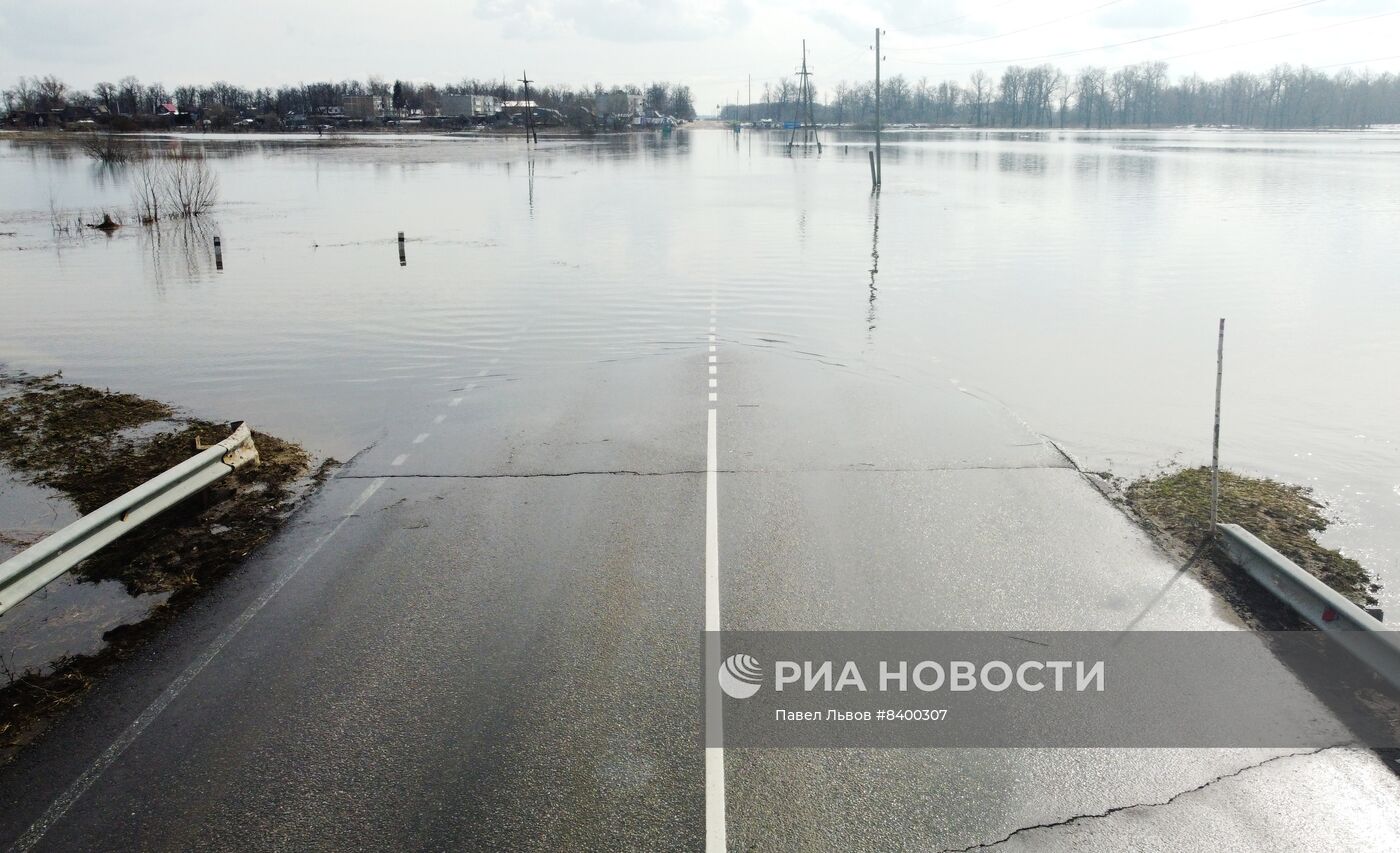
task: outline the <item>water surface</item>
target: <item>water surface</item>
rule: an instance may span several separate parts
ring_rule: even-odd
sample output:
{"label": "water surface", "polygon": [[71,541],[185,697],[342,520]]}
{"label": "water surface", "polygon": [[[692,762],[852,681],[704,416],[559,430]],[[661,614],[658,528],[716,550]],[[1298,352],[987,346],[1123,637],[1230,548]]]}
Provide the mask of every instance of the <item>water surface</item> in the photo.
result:
{"label": "water surface", "polygon": [[[0,362],[172,401],[206,417],[239,418],[343,460],[375,442],[393,413],[474,381],[481,356],[511,346],[511,366],[486,377],[487,386],[574,365],[641,359],[694,345],[695,318],[715,289],[734,344],[918,390],[947,382],[1002,404],[1092,468],[1128,475],[1209,461],[1217,318],[1228,317],[1222,458],[1226,466],[1314,486],[1341,522],[1324,536],[1391,582],[1383,596],[1391,622],[1400,619],[1400,354],[1398,270],[1400,266],[1400,133],[1059,132],[891,134],[884,147],[884,190],[870,194],[867,135],[829,134],[824,152],[786,153],[780,133],[697,131],[541,143],[437,137],[164,137],[150,146],[204,150],[220,176],[223,202],[199,229],[125,227],[112,237],[64,225],[106,209],[132,219],[128,174],[96,166],[73,147],[0,134]],[[222,271],[211,247],[215,233],[223,239]],[[400,265],[396,232],[405,231],[405,265]]]}

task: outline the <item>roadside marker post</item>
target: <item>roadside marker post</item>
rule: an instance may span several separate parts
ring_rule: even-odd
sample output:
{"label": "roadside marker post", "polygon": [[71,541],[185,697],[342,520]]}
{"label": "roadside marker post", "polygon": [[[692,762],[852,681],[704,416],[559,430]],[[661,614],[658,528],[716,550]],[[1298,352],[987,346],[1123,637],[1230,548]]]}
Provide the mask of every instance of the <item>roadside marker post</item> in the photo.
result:
{"label": "roadside marker post", "polygon": [[1223,343],[1225,327],[1225,318],[1220,318],[1219,325],[1217,351],[1217,368],[1212,456],[1210,525],[1210,534],[1213,540],[1218,534],[1219,472],[1219,455],[1221,395],[1223,372]]}

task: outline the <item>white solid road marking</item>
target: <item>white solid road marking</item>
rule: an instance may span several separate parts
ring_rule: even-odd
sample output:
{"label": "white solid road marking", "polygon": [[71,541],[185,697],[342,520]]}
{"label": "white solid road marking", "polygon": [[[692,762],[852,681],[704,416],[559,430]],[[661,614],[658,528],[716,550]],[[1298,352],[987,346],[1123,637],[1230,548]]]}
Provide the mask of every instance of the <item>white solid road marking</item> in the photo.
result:
{"label": "white solid road marking", "polygon": [[[717,493],[717,466],[716,409],[709,407],[707,425],[706,504],[705,515],[705,630],[710,633],[720,631]],[[723,853],[727,850],[724,770],[724,748],[706,746],[705,779],[706,853]],[[706,659],[707,670],[712,661]]]}
{"label": "white solid road marking", "polygon": [[210,644],[94,761],[44,812],[11,849],[20,853],[32,849],[123,753],[241,631],[258,613],[321,549],[345,525],[385,482],[382,477],[371,482],[349,507],[336,525],[312,543],[311,547],[301,555],[287,572],[279,577]]}
{"label": "white solid road marking", "polygon": [[[314,542],[310,549],[303,553],[288,572],[280,577],[221,633],[210,644],[128,727],[45,811],[16,843],[11,850],[28,851],[41,841],[46,833],[149,726],[266,605],[355,514],[386,481],[381,477],[371,482],[351,505],[333,528]],[[713,469],[714,410],[710,410],[711,464]],[[410,454],[399,454],[390,462],[393,467],[403,466]],[[724,825],[721,778],[720,827],[722,846]],[[411,442],[416,445],[424,442],[431,433],[421,433]],[[457,407],[463,402],[464,396],[451,398],[448,406]],[[447,416],[440,414],[433,419],[435,424],[441,424]],[[472,382],[465,390],[470,393],[478,385]],[[490,370],[482,368],[477,377],[486,376]],[[501,360],[494,356],[489,363],[496,364]],[[722,775],[722,755],[719,769]],[[710,761],[707,756],[707,776]]]}

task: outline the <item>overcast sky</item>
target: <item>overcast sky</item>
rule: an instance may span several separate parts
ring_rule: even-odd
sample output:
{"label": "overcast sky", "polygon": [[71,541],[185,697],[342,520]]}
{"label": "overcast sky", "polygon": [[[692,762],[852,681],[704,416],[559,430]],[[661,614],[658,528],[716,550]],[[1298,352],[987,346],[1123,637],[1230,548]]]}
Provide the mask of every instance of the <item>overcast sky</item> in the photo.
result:
{"label": "overcast sky", "polygon": [[[1148,60],[1167,60],[1173,77],[1194,71],[1210,77],[1287,62],[1322,67],[1351,62],[1378,70],[1400,70],[1400,0],[892,0],[395,0],[371,4],[306,0],[175,3],[164,0],[0,0],[0,86],[22,75],[56,74],[78,88],[130,75],[171,86],[224,79],[249,87],[373,75],[442,83],[468,78],[517,78],[524,67],[532,79],[573,85],[664,80],[691,84],[701,113],[734,99],[751,72],[756,100],[764,83],[796,69],[804,36],[820,96],[838,81],[873,77],[873,28],[884,26],[885,74],[963,80],[977,67],[996,74],[1005,64],[1051,62],[1069,69],[1092,63],[1112,67]],[[1223,25],[1219,23],[1291,6],[1296,8]],[[1198,27],[1203,29],[1157,38],[1162,33]]]}

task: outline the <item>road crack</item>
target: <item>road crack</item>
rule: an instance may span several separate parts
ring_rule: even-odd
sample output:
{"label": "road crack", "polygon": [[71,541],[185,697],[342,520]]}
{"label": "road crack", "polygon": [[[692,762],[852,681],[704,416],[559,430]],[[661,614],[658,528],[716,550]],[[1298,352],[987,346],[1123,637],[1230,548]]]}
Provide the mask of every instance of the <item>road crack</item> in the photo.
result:
{"label": "road crack", "polygon": [[1168,806],[1180,799],[1224,781],[1281,760],[1315,755],[1328,750],[1338,748],[1339,743],[1310,750],[1274,756],[1259,762],[1219,775],[1191,788],[1181,791],[1162,801],[1130,804],[1112,807],[1101,812],[1076,815],[1062,820],[1024,826],[1016,829],[996,841],[979,843],[961,848],[949,848],[939,853],[970,853],[999,846],[1019,835],[1037,830],[1058,828],[1082,822],[1104,818],[1120,812]]}

